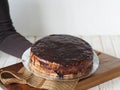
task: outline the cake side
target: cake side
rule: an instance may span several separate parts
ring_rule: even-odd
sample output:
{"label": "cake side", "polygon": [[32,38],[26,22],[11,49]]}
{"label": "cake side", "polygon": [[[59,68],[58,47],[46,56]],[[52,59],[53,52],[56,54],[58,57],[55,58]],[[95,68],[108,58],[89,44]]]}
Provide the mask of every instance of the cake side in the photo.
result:
{"label": "cake side", "polygon": [[93,63],[92,61],[86,62],[86,60],[84,60],[81,62],[82,61],[78,62],[69,62],[71,63],[67,62],[67,63],[65,62],[61,64],[56,63],[54,62],[50,62],[46,60],[41,59],[33,54],[34,53],[31,53],[30,64],[29,62],[30,70],[33,71],[36,75],[37,73],[37,76],[41,75],[43,76],[47,76],[55,79],[59,78],[60,80],[60,78],[65,79],[76,78],[84,76],[90,73],[92,69]]}

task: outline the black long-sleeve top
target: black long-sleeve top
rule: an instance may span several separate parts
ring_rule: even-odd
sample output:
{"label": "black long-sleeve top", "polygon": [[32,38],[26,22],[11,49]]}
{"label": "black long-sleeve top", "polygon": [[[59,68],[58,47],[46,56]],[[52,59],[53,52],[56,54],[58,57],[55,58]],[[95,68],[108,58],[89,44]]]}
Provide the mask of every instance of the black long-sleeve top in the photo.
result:
{"label": "black long-sleeve top", "polygon": [[32,45],[29,41],[24,38],[26,37],[24,37],[18,33],[16,31],[12,23],[11,17],[10,16],[9,9],[8,0],[0,0],[0,50],[4,52],[12,55],[16,57],[21,58],[22,55],[24,51]]}

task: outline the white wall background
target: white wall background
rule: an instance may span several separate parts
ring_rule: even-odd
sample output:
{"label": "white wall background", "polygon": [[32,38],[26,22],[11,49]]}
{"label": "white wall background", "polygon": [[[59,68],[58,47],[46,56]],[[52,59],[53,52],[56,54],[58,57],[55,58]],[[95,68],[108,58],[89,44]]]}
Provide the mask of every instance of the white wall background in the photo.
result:
{"label": "white wall background", "polygon": [[12,20],[13,18],[14,26],[16,27],[17,31],[24,35],[42,35],[42,36],[54,33],[62,33],[76,35],[83,35],[90,34],[88,35],[101,34],[120,34],[120,0],[9,0],[11,12]]}

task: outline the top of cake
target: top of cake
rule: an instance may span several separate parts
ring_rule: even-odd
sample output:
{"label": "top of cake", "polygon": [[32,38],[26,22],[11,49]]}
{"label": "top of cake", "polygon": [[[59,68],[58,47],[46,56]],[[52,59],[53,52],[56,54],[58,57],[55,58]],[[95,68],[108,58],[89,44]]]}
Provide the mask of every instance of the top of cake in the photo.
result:
{"label": "top of cake", "polygon": [[43,38],[39,40],[34,44],[33,45],[31,49],[32,52],[41,59],[43,59],[49,61],[58,63],[67,62],[71,62],[85,60],[92,60],[93,58],[93,54],[92,47],[85,41],[77,37],[69,35],[59,34],[53,34],[55,35],[50,35]]}

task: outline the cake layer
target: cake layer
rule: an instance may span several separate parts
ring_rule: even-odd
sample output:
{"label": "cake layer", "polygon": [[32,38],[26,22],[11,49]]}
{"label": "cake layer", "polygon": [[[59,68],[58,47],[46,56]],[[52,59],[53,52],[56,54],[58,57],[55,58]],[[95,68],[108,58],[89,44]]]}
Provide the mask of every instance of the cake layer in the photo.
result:
{"label": "cake layer", "polygon": [[86,60],[81,61],[77,62],[71,62],[73,63],[69,62],[60,64],[54,62],[50,62],[46,60],[41,59],[35,55],[31,52],[30,64],[28,65],[30,65],[30,69],[35,72],[37,72],[37,74],[40,73],[38,74],[51,75],[55,78],[55,77],[64,78],[67,76],[72,77],[74,78],[80,76],[78,77],[85,75],[89,73],[92,69],[93,62],[91,61],[87,61],[86,63]]}

